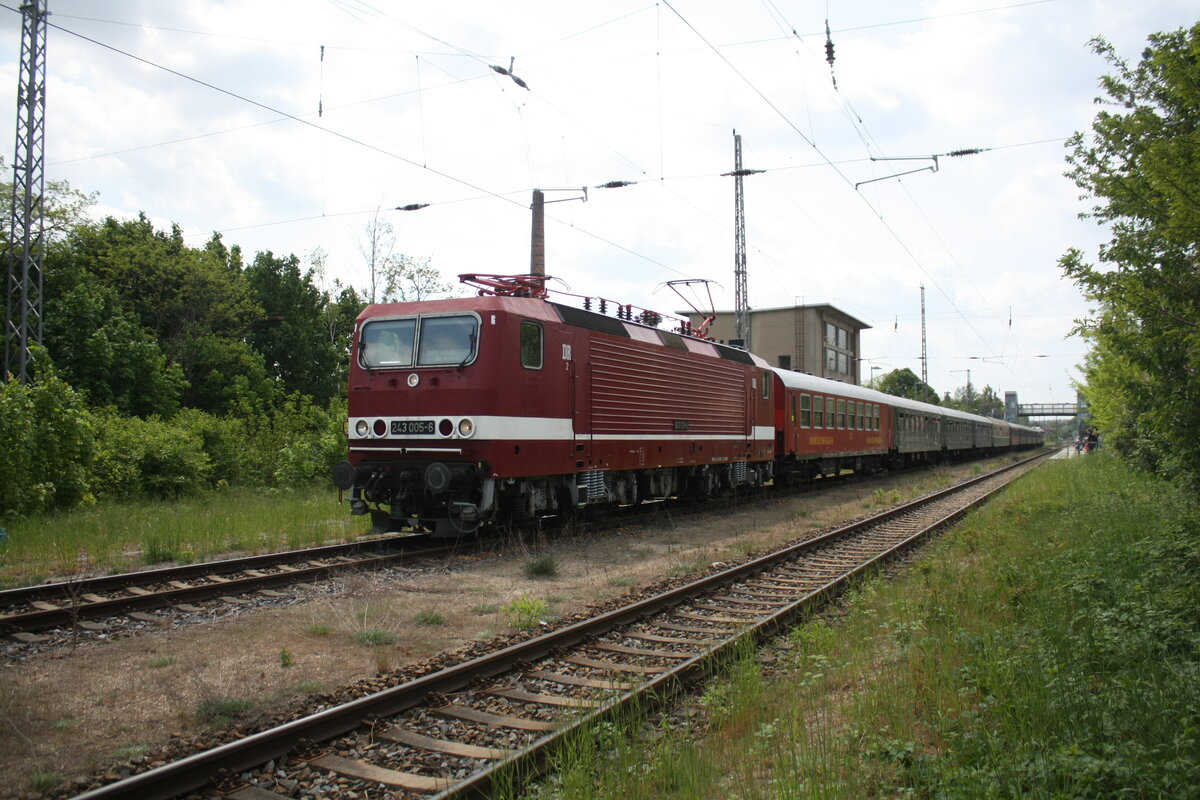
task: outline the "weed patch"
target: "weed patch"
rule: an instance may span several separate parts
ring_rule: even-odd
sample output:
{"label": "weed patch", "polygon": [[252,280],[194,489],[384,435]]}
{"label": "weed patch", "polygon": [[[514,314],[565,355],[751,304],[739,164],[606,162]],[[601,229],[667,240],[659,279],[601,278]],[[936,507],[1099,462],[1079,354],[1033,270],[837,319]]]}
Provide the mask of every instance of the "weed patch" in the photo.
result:
{"label": "weed patch", "polygon": [[256,705],[250,700],[226,697],[215,697],[202,700],[197,706],[195,715],[198,720],[212,727],[223,727],[228,725],[235,719],[253,709]]}
{"label": "weed patch", "polygon": [[512,625],[520,630],[528,630],[536,627],[547,614],[549,609],[546,603],[539,599],[523,596],[509,604],[502,606],[501,610],[509,619]]}
{"label": "weed patch", "polygon": [[374,647],[378,647],[394,645],[398,641],[398,637],[391,633],[378,629],[365,629],[355,633],[354,638],[357,643],[368,646]]}
{"label": "weed patch", "polygon": [[558,575],[558,565],[556,559],[549,555],[533,557],[526,561],[522,568],[523,573],[528,577],[533,578],[550,578]]}

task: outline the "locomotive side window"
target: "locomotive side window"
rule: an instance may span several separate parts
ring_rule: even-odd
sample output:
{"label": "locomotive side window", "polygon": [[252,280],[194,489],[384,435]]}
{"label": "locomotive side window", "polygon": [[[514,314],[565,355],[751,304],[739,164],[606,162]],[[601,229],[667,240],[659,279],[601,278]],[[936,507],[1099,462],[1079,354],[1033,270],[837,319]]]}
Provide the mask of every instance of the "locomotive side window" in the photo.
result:
{"label": "locomotive side window", "polygon": [[543,365],[543,330],[540,324],[527,320],[521,322],[520,333],[520,347],[521,363],[524,368],[531,369],[541,369]]}
{"label": "locomotive side window", "polygon": [[811,398],[809,394],[802,394],[800,398],[801,418],[800,423],[802,428],[806,428],[810,427],[811,419],[811,412],[810,408]]}
{"label": "locomotive side window", "polygon": [[365,323],[361,332],[359,348],[359,361],[362,366],[368,368],[404,367],[412,365],[413,346],[416,329],[416,318],[369,321]]}
{"label": "locomotive side window", "polygon": [[762,395],[763,399],[770,399],[771,373],[765,372],[761,374],[762,386]]}
{"label": "locomotive side window", "polygon": [[450,365],[459,365],[467,363],[474,357],[478,334],[478,320],[472,315],[455,315],[451,316],[423,317],[421,320],[417,362],[417,366]]}
{"label": "locomotive side window", "polygon": [[817,394],[814,398],[814,428],[825,428],[824,397]]}

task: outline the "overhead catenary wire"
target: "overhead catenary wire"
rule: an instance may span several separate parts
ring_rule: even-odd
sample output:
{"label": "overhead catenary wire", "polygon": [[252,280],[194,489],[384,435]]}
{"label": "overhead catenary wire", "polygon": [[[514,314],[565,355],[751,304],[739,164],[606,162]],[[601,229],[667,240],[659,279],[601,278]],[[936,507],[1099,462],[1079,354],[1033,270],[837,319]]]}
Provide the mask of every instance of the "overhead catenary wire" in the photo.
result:
{"label": "overhead catenary wire", "polygon": [[[276,114],[281,117],[315,129],[386,156],[401,161],[480,192],[487,196],[524,208],[524,203],[516,199],[476,185],[471,182],[440,170],[424,166],[406,157],[348,135],[318,125],[298,115],[289,113],[187,74],[58,25],[47,23],[50,27],[77,38],[230,97]],[[617,243],[608,238],[571,224],[572,229],[596,240],[674,273],[687,276],[684,272],[653,258]],[[227,231],[246,229],[250,226],[227,228]],[[0,7],[16,12],[12,7],[0,3]],[[307,221],[305,218],[295,218],[291,222]],[[285,220],[266,224],[286,224]],[[417,204],[424,208],[430,204]],[[549,214],[547,218],[557,222]]]}
{"label": "overhead catenary wire", "polygon": [[[412,154],[408,154],[408,152],[404,152],[404,147],[397,151],[393,139],[386,140],[379,138],[372,138],[371,136],[361,137],[358,138],[365,138],[369,142],[375,142],[383,145],[387,148],[394,151],[398,152],[402,155],[409,155],[415,157],[419,161],[427,163],[427,158],[423,158],[415,152]],[[355,18],[367,24],[379,25],[379,18],[374,16],[366,10],[363,6],[357,4],[353,4],[350,7],[354,8],[356,14]],[[476,178],[476,176],[481,176],[473,173],[473,170],[467,169],[466,172],[462,172],[462,170],[457,170],[457,173],[454,168],[450,168],[447,172],[455,173],[469,179]],[[838,67],[845,66],[850,66],[850,56],[853,55],[852,50],[848,49],[843,53],[839,49],[839,55],[843,56],[847,59],[845,62],[839,61]],[[630,178],[631,175],[627,174],[623,174],[623,170],[617,169],[618,170],[613,170],[612,177],[613,180],[621,179]],[[679,170],[678,168],[683,166],[683,162],[676,155],[672,155],[672,160],[677,161],[676,165],[677,169],[673,172],[689,172],[688,169]],[[660,177],[666,181],[672,181],[672,175],[666,173],[666,170],[660,170]],[[689,198],[693,194],[687,190],[689,189],[685,187],[678,187],[680,191],[684,194],[688,194]],[[497,61],[497,59],[493,57],[487,60],[496,61],[500,64],[509,64],[509,60],[501,61]],[[777,101],[779,96],[777,92],[768,91],[767,94],[775,97]],[[602,168],[601,170],[600,181],[605,181],[606,178],[610,178],[610,176],[602,174]],[[851,169],[846,171],[852,175],[859,171],[855,169]],[[353,134],[358,133],[352,128],[346,128],[349,132]],[[660,136],[660,144],[665,142],[666,136]],[[584,170],[584,172],[596,174],[592,168],[588,170]],[[519,174],[516,175],[517,181],[521,181],[523,176]],[[809,126],[805,124],[804,129],[807,134],[809,131]],[[851,78],[851,73],[846,72],[846,76],[847,80]],[[492,187],[491,182],[485,182],[484,186]],[[250,92],[250,96],[258,96],[257,92]],[[415,126],[409,125],[409,131],[412,132]],[[779,167],[779,169],[784,169],[791,168],[791,166],[786,166],[782,167]],[[703,169],[698,170],[694,170],[694,172],[699,173],[703,173]],[[429,110],[433,107],[426,103],[427,109],[425,110]],[[659,108],[661,113],[665,111],[660,104]],[[662,50],[657,48],[655,52],[661,54]],[[581,179],[587,178],[586,174],[580,176]],[[680,6],[680,10],[686,11],[686,8]],[[836,20],[830,19],[830,24],[833,24]],[[667,18],[667,23],[670,23],[671,21],[670,17]],[[852,88],[848,84],[843,87],[846,88]],[[522,52],[521,48],[517,48],[518,53]],[[439,167],[444,167],[444,164],[438,164]],[[546,84],[542,84],[542,88],[546,88]],[[661,14],[661,6],[655,6],[658,7]],[[335,67],[337,64],[331,64],[331,67]],[[510,91],[515,89],[510,86],[509,87]],[[643,178],[639,174],[636,178]],[[580,180],[580,182],[588,182],[585,180]],[[900,272],[904,272],[905,270],[901,268]],[[815,50],[821,49],[817,47],[818,48],[811,48]],[[478,184],[479,180],[475,180],[476,184]],[[847,163],[845,162],[839,161],[838,163]],[[804,197],[802,196],[798,196],[798,199]],[[409,198],[402,198],[403,200],[407,200]],[[426,199],[424,198],[413,198],[416,199]],[[828,86],[828,83],[824,83],[824,85]],[[572,148],[572,152],[575,152],[574,148]],[[341,97],[338,97],[338,100],[341,100]],[[491,196],[483,196],[479,197],[489,197]],[[877,204],[877,198],[871,198],[876,200]],[[666,49],[670,50],[671,46]],[[418,60],[422,57],[418,56]],[[635,151],[629,150],[631,153]],[[507,82],[499,82],[502,83],[509,83]],[[419,97],[421,93],[419,90]],[[745,65],[738,65],[741,66],[747,66]],[[954,284],[949,284],[952,285],[952,289]],[[518,94],[522,94],[519,91]],[[789,106],[784,108],[790,108]],[[802,117],[797,119],[803,119]],[[543,122],[540,119],[539,122]],[[435,153],[430,155],[436,155]],[[508,180],[503,182],[509,182]],[[554,38],[552,37],[546,37],[549,38]],[[438,49],[436,48],[430,48],[433,49]],[[337,59],[334,60],[336,63]],[[520,61],[520,58],[517,59]],[[674,89],[674,86],[671,87]],[[620,239],[620,236],[617,237]],[[653,169],[653,167],[649,169]],[[310,63],[311,66],[311,60]],[[311,114],[310,117],[311,120]]]}

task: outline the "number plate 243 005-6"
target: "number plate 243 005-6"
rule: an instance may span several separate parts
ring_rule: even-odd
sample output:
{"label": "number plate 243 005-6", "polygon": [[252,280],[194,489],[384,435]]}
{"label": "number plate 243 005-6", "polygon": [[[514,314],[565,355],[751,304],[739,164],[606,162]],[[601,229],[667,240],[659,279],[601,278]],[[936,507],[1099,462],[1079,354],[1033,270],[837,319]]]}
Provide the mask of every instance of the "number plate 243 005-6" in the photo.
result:
{"label": "number plate 243 005-6", "polygon": [[390,433],[396,435],[433,434],[435,430],[435,423],[431,420],[394,420],[391,422]]}

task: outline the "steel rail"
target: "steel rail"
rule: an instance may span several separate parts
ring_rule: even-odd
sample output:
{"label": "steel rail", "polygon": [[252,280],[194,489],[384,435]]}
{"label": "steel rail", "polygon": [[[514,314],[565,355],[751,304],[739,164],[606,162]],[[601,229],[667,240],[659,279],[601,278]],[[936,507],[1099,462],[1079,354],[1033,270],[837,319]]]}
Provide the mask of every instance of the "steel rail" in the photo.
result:
{"label": "steel rail", "polygon": [[[359,553],[397,545],[378,540],[367,543],[356,543],[261,555],[82,580],[77,583],[63,582],[0,592],[0,604],[10,605],[46,602],[60,607],[0,615],[0,633],[41,630],[71,625],[80,620],[107,617],[136,610],[167,606],[225,595],[240,594],[325,577],[340,570],[377,568],[399,560],[442,553],[451,547],[432,547],[421,550],[405,550],[373,556],[355,556]],[[198,579],[207,579],[207,583],[88,601],[80,600],[87,594],[128,590],[134,587]],[[224,579],[220,576],[263,568],[282,568],[280,572]],[[337,558],[343,562],[290,567],[297,562],[320,562]]]}
{"label": "steel rail", "polygon": [[87,578],[76,581],[62,581],[8,589],[0,591],[0,604],[11,604],[25,600],[27,596],[33,599],[42,599],[42,595],[61,595],[71,591],[99,592],[119,589],[132,584],[199,577],[228,569],[229,565],[235,565],[233,569],[250,569],[297,561],[328,558],[351,554],[359,550],[377,548],[401,542],[407,538],[418,538],[429,542],[429,536],[422,534],[415,534],[411,537],[380,538],[364,541],[330,545],[183,565],[177,565],[133,572]]}
{"label": "steel rail", "polygon": [[[610,630],[677,605],[702,594],[837,539],[901,515],[1042,458],[1044,453],[970,480],[670,590],[381,691],[190,756],[79,795],[77,800],[163,800],[197,790],[215,778],[249,769],[285,755],[297,747],[333,738],[356,729],[365,719],[384,717],[418,706],[431,694],[447,694],[464,689],[480,678],[495,677],[524,662],[533,661],[584,642]],[[626,702],[684,684],[684,676],[696,676],[716,656],[706,653],[687,660],[680,668],[651,680],[642,691],[632,692]],[[503,765],[508,769],[538,764],[546,756],[541,748],[535,753],[518,753],[452,787],[468,794],[482,792]],[[751,634],[775,630],[784,623],[784,617],[771,617],[734,636],[737,641]],[[577,730],[582,720],[544,737],[550,743],[559,742],[567,732]],[[850,579],[849,574],[810,594],[822,597]],[[857,574],[879,560],[879,556],[852,571]],[[808,599],[786,607],[797,613]],[[960,517],[965,508],[940,521]],[[896,547],[912,545],[915,535]],[[456,797],[449,789],[438,797]]]}

